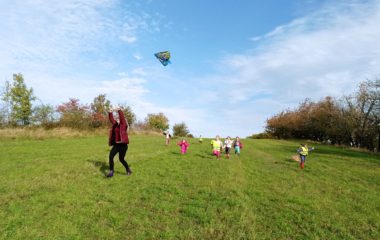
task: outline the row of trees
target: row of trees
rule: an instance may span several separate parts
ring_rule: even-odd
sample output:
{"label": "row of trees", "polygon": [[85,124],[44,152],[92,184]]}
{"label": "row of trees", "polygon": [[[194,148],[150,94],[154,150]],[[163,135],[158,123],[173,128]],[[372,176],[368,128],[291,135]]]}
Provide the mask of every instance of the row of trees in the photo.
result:
{"label": "row of trees", "polygon": [[[89,129],[105,127],[109,127],[108,110],[112,108],[111,102],[107,99],[105,94],[101,94],[95,97],[92,103],[88,105],[80,103],[79,99],[72,98],[67,102],[61,104],[56,107],[46,104],[33,105],[37,100],[32,88],[27,88],[22,74],[14,74],[12,82],[6,81],[1,95],[0,112],[0,127],[31,126],[29,125],[39,126],[47,128],[58,127],[62,126],[79,129]],[[131,107],[126,105],[119,105],[132,128],[136,130],[142,130],[165,131],[169,129],[169,120],[163,113],[153,114],[148,114],[143,121],[137,121],[137,118]],[[185,123],[180,123],[173,126],[173,134],[176,136],[186,136],[190,134]]]}
{"label": "row of trees", "polygon": [[357,91],[353,94],[336,99],[331,97],[327,97],[318,102],[313,102],[307,99],[294,110],[285,110],[268,119],[266,123],[266,133],[279,138],[298,138],[329,142],[333,144],[342,144],[357,147],[363,147],[372,150],[380,150],[380,79],[368,80],[360,84]]}

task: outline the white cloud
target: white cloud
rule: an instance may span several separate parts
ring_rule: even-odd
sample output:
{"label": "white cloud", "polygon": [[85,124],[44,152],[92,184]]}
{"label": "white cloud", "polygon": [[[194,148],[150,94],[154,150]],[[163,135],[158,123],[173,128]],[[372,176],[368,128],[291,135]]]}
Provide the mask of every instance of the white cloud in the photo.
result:
{"label": "white cloud", "polygon": [[[0,23],[0,71],[6,69],[16,69],[20,71],[32,70],[37,71],[61,71],[65,68],[93,63],[100,63],[108,61],[108,50],[118,44],[126,43],[132,44],[137,42],[141,33],[148,32],[155,32],[160,19],[156,19],[148,14],[137,10],[133,12],[126,3],[114,0],[73,0],[61,1],[57,0],[45,1],[38,1],[4,0],[1,4],[0,18],[3,19]],[[123,10],[128,7],[128,11]]]}
{"label": "white cloud", "polygon": [[126,76],[117,80],[103,81],[97,86],[93,87],[94,91],[98,91],[100,93],[105,93],[109,98],[113,100],[113,102],[117,101],[127,101],[133,103],[137,102],[138,104],[142,99],[144,94],[150,92],[144,87],[144,83],[147,81],[143,78],[137,77],[130,77]]}
{"label": "white cloud", "polygon": [[23,74],[28,87],[33,87],[34,93],[43,103],[48,104],[55,106],[67,101],[70,98],[79,98],[80,101],[87,104],[91,102],[97,95],[101,93],[93,90],[93,82],[89,80],[86,80],[79,78],[59,77],[41,73],[34,73],[30,72],[30,73]]}
{"label": "white cloud", "polygon": [[94,45],[94,43],[104,41],[102,32],[106,30],[106,24],[107,20],[95,9],[109,6],[109,1],[72,1],[51,1],[42,3],[35,1],[11,1],[3,3],[3,10],[0,14],[1,18],[7,20],[1,22],[0,38],[1,44],[0,48],[2,52],[10,52],[13,61],[9,64],[18,65],[29,64],[33,66],[37,66],[41,63],[48,63],[57,62],[64,63],[70,61],[74,55],[93,50],[97,48],[99,44]]}
{"label": "white cloud", "polygon": [[147,74],[144,69],[145,68],[139,67],[141,68],[136,68],[132,70],[132,74],[134,75],[141,76],[146,76]]}
{"label": "white cloud", "polygon": [[137,37],[133,35],[123,34],[125,35],[119,36],[121,37],[119,38],[125,42],[129,43],[133,43],[137,41]]}
{"label": "white cloud", "polygon": [[139,54],[134,54],[133,57],[137,60],[139,61],[142,60],[142,56]]}
{"label": "white cloud", "polygon": [[256,37],[251,37],[250,39],[255,42],[256,41],[258,41],[262,39],[262,37],[260,36],[254,36]]}
{"label": "white cloud", "polygon": [[118,79],[95,82],[90,79],[70,78],[65,78],[53,77],[50,75],[28,75],[28,86],[32,86],[35,94],[42,102],[54,105],[58,105],[66,101],[70,98],[79,98],[82,104],[90,104],[96,96],[100,94],[106,94],[107,98],[114,104],[127,103],[128,105],[135,106],[146,105],[145,96],[149,91],[145,85],[147,81],[145,78],[134,75],[130,76],[124,73],[119,73],[122,75]]}
{"label": "white cloud", "polygon": [[375,1],[370,4],[330,5],[323,9],[310,15],[293,21],[289,25],[280,26],[271,32],[260,38],[267,40],[254,51],[230,56],[222,63],[221,69],[226,69],[218,79],[223,81],[223,86],[229,86],[234,90],[229,93],[230,97],[237,102],[256,97],[264,93],[279,101],[285,101],[294,104],[307,97],[311,97],[317,100],[322,97],[328,95],[338,96],[354,90],[358,82],[380,72],[380,46],[377,41],[380,37],[380,29],[377,25],[380,21],[380,1]]}
{"label": "white cloud", "polygon": [[[312,98],[315,102],[328,95],[336,97],[352,93],[356,88],[358,83],[380,73],[380,46],[377,42],[380,38],[380,29],[378,25],[380,21],[380,1],[369,1],[362,4],[355,2],[348,4],[330,4],[315,12],[301,18],[296,19],[285,25],[277,27],[272,31],[262,36],[253,37],[256,47],[241,54],[229,54],[220,64],[218,74],[205,77],[200,81],[203,89],[210,89],[206,95],[208,104],[217,109],[229,109],[221,114],[226,122],[232,122],[235,118],[241,127],[235,127],[236,131],[246,131],[247,126],[253,127],[249,131],[258,132],[262,131],[266,119],[279,111],[294,107],[306,98]],[[220,125],[219,130],[228,128]]]}
{"label": "white cloud", "polygon": [[159,32],[160,30],[160,20],[164,17],[160,15],[151,16],[151,15],[144,12],[140,14],[133,13],[129,11],[123,16],[124,22],[121,28],[121,32],[119,38],[124,41],[128,43],[135,43],[138,39],[137,35],[141,31],[152,33]]}

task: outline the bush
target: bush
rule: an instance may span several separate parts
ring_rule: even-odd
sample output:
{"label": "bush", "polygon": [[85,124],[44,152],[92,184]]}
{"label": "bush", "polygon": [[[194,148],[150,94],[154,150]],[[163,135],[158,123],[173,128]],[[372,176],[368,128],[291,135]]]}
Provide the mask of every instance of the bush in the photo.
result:
{"label": "bush", "polygon": [[188,128],[184,122],[178,124],[174,124],[173,129],[173,135],[175,136],[184,137],[189,135],[189,131]]}
{"label": "bush", "polygon": [[253,134],[247,138],[256,139],[273,139],[276,137],[274,136],[270,133],[266,132],[262,133],[256,134]]}
{"label": "bush", "polygon": [[163,131],[166,131],[169,127],[169,121],[167,117],[162,113],[157,113],[159,114],[148,114],[145,120],[146,125],[150,126],[151,129],[155,129]]}

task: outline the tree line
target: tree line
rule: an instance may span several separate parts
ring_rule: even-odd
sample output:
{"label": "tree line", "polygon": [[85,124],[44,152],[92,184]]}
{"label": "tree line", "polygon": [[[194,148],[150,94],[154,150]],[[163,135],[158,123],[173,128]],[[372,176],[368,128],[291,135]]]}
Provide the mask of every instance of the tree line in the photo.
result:
{"label": "tree line", "polygon": [[[34,104],[38,99],[34,94],[33,89],[26,86],[23,75],[19,73],[13,75],[12,81],[6,81],[1,93],[0,110],[0,127],[16,127],[35,126],[47,128],[64,127],[89,130],[98,128],[109,127],[108,112],[112,107],[110,100],[108,100],[105,94],[100,94],[94,98],[90,104],[82,104],[78,98],[71,98],[67,101],[55,107],[49,104]],[[148,114],[143,121],[138,121],[136,116],[131,107],[125,104],[118,104],[126,117],[131,128],[137,131],[155,131],[160,132],[169,130],[169,119],[162,112]],[[173,132],[174,136],[191,136],[185,122],[173,124]]]}
{"label": "tree line", "polygon": [[372,151],[379,151],[380,147],[380,79],[367,80],[360,83],[357,90],[353,93],[336,99],[330,96],[328,96],[318,102],[314,102],[309,99],[305,99],[296,109],[292,110],[287,109],[267,119],[266,124],[266,132],[257,137],[270,136],[278,138],[292,138],[307,139],[335,144],[366,148]]}

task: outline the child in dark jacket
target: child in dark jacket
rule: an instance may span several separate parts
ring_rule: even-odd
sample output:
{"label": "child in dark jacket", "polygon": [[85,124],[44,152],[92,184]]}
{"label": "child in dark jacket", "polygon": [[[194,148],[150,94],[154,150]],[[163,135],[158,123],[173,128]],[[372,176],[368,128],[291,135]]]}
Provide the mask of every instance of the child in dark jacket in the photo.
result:
{"label": "child in dark jacket", "polygon": [[236,137],[235,141],[233,143],[234,148],[235,152],[235,155],[236,153],[239,157],[240,155],[240,151],[243,147],[243,145],[239,137]]}

